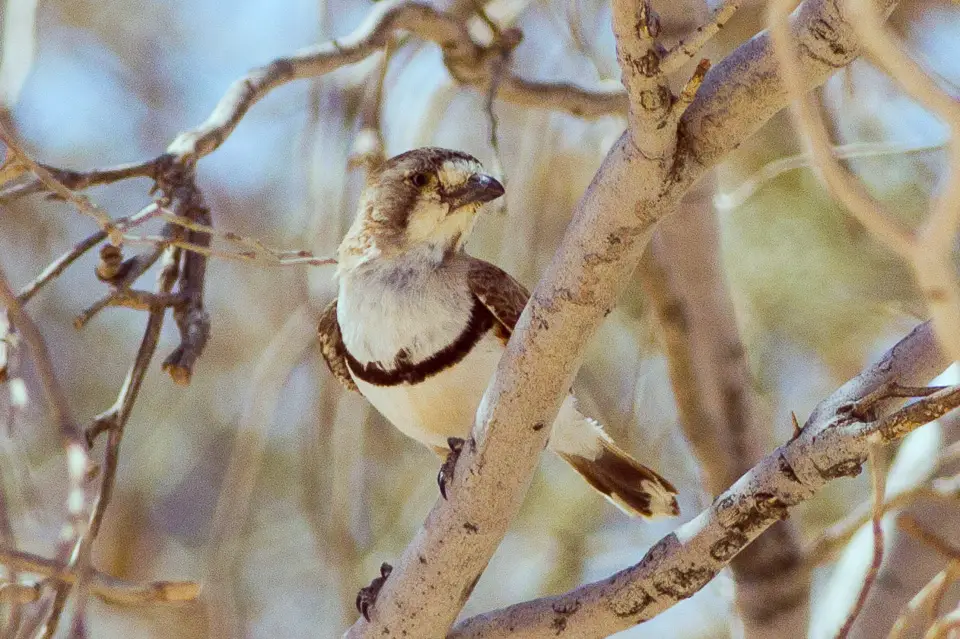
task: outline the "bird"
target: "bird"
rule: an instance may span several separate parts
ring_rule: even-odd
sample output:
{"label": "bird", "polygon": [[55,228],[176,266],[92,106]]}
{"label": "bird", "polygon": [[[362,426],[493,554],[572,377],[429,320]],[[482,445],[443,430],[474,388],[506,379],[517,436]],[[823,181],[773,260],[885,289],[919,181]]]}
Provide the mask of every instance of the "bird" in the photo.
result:
{"label": "bird", "polygon": [[[467,254],[464,246],[485,204],[505,195],[502,183],[486,173],[478,159],[464,152],[425,146],[392,157],[371,171],[359,199],[356,216],[337,252],[338,295],[321,313],[318,328],[320,350],[331,373],[345,388],[360,393],[400,431],[446,458],[437,477],[443,497],[463,441],[469,437],[481,399],[529,297],[527,289],[498,266]],[[548,449],[560,456],[593,487],[627,515],[650,518],[679,515],[675,486],[616,445],[598,422],[581,414],[571,393],[564,400],[549,436]],[[389,564],[376,581],[387,579]]]}

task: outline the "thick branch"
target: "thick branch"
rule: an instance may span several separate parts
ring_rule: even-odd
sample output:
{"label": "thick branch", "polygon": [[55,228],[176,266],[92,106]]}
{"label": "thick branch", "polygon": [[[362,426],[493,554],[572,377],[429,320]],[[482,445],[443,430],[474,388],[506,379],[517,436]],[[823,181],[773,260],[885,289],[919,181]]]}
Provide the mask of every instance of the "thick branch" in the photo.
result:
{"label": "thick branch", "polygon": [[[739,47],[715,66],[706,76],[695,101],[686,111],[681,121],[682,138],[678,152],[673,188],[684,191],[739,143],[753,135],[769,118],[789,104],[788,93],[781,80],[778,63],[769,32],[765,30]],[[792,16],[790,32],[800,54],[799,69],[807,87],[812,88],[821,84],[835,71],[847,65],[860,54],[860,44],[849,21],[845,19],[834,0],[806,0]],[[876,0],[878,10],[888,13],[896,0]]]}
{"label": "thick branch", "polygon": [[[577,208],[556,255],[526,307],[479,410],[474,437],[459,459],[449,501],[437,504],[382,589],[371,623],[359,621],[347,636],[407,635],[436,637],[448,629],[518,511],[549,430],[542,425],[551,424],[581,362],[586,344],[621,292],[659,220],[673,211],[683,193],[711,166],[786,105],[786,93],[777,78],[775,57],[765,34],[748,42],[706,76],[702,90],[681,120],[680,146],[674,158],[647,159],[639,156],[625,135],[611,150]],[[833,70],[854,59],[858,47],[851,30],[830,2],[809,0],[800,9],[792,29],[806,54],[799,63],[811,87],[823,82]],[[710,572],[687,575],[688,585],[700,585],[713,576]],[[668,127],[661,131],[633,132],[672,137],[675,133]],[[763,472],[777,471],[762,465]],[[698,548],[709,555],[709,547]]]}
{"label": "thick branch", "polygon": [[880,362],[870,367],[818,405],[800,435],[770,454],[714,501],[710,508],[654,545],[640,563],[601,581],[586,585],[564,595],[528,602],[466,620],[449,636],[459,639],[506,636],[519,637],[556,637],[559,618],[568,636],[600,638],[649,619],[701,589],[755,537],[787,515],[789,508],[812,497],[818,489],[833,479],[859,474],[872,434],[887,444],[960,405],[960,390],[954,386],[909,406],[884,419],[869,423],[854,422],[842,408],[893,380],[910,385],[930,379],[950,363],[937,345],[929,323],[920,326],[891,349]]}
{"label": "thick branch", "polygon": [[[714,163],[786,103],[786,92],[766,79],[767,94],[754,95],[751,106],[730,111],[730,99],[742,100],[756,67],[770,69],[776,64],[768,42],[757,50],[759,37],[744,46],[752,56],[747,66],[721,65],[706,77],[712,92],[693,101],[695,120],[684,115],[683,122],[705,131],[706,126],[730,122],[707,139],[682,137],[677,163],[641,157],[625,136],[614,146],[580,204],[555,257],[524,312],[479,411],[476,441],[467,446],[458,464],[451,501],[438,504],[382,590],[372,623],[354,625],[351,636],[406,632],[412,636],[432,636],[442,633],[452,622],[520,506],[548,430],[541,426],[554,420],[561,396],[566,392],[580,364],[586,343],[621,291],[658,221],[673,210],[683,192],[707,168],[703,161],[703,143],[709,140],[714,154],[704,154]],[[803,6],[794,29],[800,42],[811,41],[824,24],[848,38],[838,43],[847,55],[827,57],[841,65],[853,59],[855,43],[848,27],[821,2]],[[824,81],[834,67],[811,55],[801,62],[811,85]],[[659,131],[634,131],[634,135],[674,136],[669,128]],[[646,140],[645,148],[669,148],[669,140]],[[738,87],[731,93],[719,94],[718,86]],[[685,161],[699,156],[699,164]]]}

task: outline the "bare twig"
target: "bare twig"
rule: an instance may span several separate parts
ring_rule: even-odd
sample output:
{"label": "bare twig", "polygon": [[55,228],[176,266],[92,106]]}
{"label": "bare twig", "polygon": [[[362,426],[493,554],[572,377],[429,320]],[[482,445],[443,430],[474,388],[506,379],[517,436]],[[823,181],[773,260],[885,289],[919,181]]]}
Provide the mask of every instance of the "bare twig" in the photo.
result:
{"label": "bare twig", "polygon": [[[22,336],[32,354],[53,420],[57,425],[65,447],[68,475],[67,523],[62,534],[57,555],[60,560],[66,562],[69,570],[78,570],[82,580],[86,564],[73,551],[88,532],[85,520],[87,505],[85,483],[90,464],[86,443],[81,430],[73,419],[66,397],[57,378],[44,340],[38,328],[23,308],[1,271],[0,273],[0,301],[6,308],[12,322]],[[44,625],[44,636],[51,636],[57,627],[66,597],[64,588],[57,586],[49,615]]]}
{"label": "bare twig", "polygon": [[182,295],[170,293],[164,294],[126,288],[122,288],[114,291],[92,304],[75,317],[73,322],[76,329],[83,328],[94,316],[106,307],[122,307],[136,310],[147,311],[185,305],[187,301]]}
{"label": "bare twig", "polygon": [[[144,583],[132,583],[111,576],[94,569],[90,569],[90,591],[109,604],[138,605],[157,603],[181,603],[195,600],[199,593],[199,584],[191,581],[160,581]],[[76,574],[65,570],[63,564],[26,552],[0,547],[0,564],[25,573],[39,574],[54,580],[72,584],[78,580]]]}
{"label": "bare twig", "polygon": [[[163,362],[162,367],[178,385],[189,385],[195,364],[205,348],[210,332],[210,320],[203,303],[207,257],[196,252],[182,252],[177,285],[177,294],[184,299],[184,304],[173,307],[173,316],[180,333],[180,344]],[[191,169],[179,174],[176,181],[169,188],[169,197],[177,217],[195,222],[206,227],[211,227],[212,218],[195,183]],[[187,241],[198,246],[210,246],[211,234],[201,230],[187,229]]]}
{"label": "bare twig", "polygon": [[210,235],[247,249],[239,253],[225,255],[221,252],[212,250],[208,247],[186,244],[180,248],[192,250],[202,255],[249,261],[260,261],[270,265],[284,266],[297,264],[302,265],[327,265],[336,263],[334,258],[317,258],[309,250],[280,250],[269,247],[259,240],[230,231],[218,231],[211,226],[181,215],[177,215],[159,207],[160,217],[168,222],[182,227],[198,234]]}
{"label": "bare twig", "polygon": [[[76,455],[71,450],[75,446],[85,451],[84,439],[81,431],[74,420],[65,395],[58,380],[44,339],[37,326],[25,311],[11,288],[4,274],[0,271],[0,302],[5,306],[13,324],[25,342],[33,357],[50,412],[64,442],[68,449],[68,455]],[[78,470],[82,475],[87,469],[85,465]],[[84,458],[87,453],[81,452]]]}
{"label": "bare twig", "polygon": [[[158,158],[142,162],[121,165],[100,169],[93,169],[85,171],[77,171],[50,166],[42,163],[36,163],[40,167],[45,169],[54,180],[68,189],[73,190],[80,190],[93,186],[112,183],[133,178],[155,178],[159,163]],[[9,186],[0,191],[0,204],[9,202],[24,196],[49,190],[43,181],[34,175],[30,180]]]}
{"label": "bare twig", "polygon": [[379,166],[385,160],[385,149],[381,121],[381,112],[384,94],[384,86],[391,61],[398,45],[392,41],[388,41],[381,56],[381,60],[376,68],[376,81],[367,83],[362,105],[358,116],[359,129],[352,143],[348,161],[348,168],[365,168],[368,172]]}
{"label": "bare twig", "polygon": [[172,246],[182,250],[209,258],[211,257],[241,262],[253,263],[263,266],[308,266],[335,265],[337,261],[333,258],[322,258],[313,256],[309,251],[293,251],[291,255],[284,251],[276,251],[272,253],[259,253],[255,251],[246,251],[236,252],[220,250],[203,245],[180,239],[166,238],[162,236],[131,236],[124,236],[124,243],[154,246]]}
{"label": "bare twig", "polygon": [[[504,78],[508,71],[513,51],[519,44],[522,38],[522,33],[517,29],[513,28],[504,30],[487,16],[486,12],[482,5],[478,5],[477,11],[486,24],[490,27],[494,34],[495,46],[499,51],[494,57],[490,65],[491,70],[488,85],[485,93],[484,108],[489,125],[489,141],[493,153],[492,172],[507,186],[506,182],[499,139],[498,127],[499,123],[495,110],[495,102]],[[500,200],[497,206],[503,211],[506,205],[506,198]]]}
{"label": "bare twig", "polygon": [[664,73],[670,74],[677,70],[687,62],[697,56],[706,44],[720,31],[739,8],[740,2],[736,0],[726,0],[714,14],[710,23],[697,28],[692,35],[676,44],[664,57],[661,66]]}
{"label": "bare twig", "polygon": [[[833,560],[838,552],[847,545],[861,527],[872,519],[872,505],[864,504],[849,515],[833,525],[822,533],[808,547],[804,554],[810,568]],[[885,502],[882,509],[884,514],[888,512],[901,509],[919,500],[934,500],[956,502],[960,497],[960,482],[953,480],[935,480],[933,486],[924,485],[899,493]]]}
{"label": "bare twig", "polygon": [[92,234],[80,242],[75,247],[52,262],[33,280],[21,289],[18,295],[18,299],[21,304],[26,304],[47,284],[60,275],[77,259],[108,237],[107,233],[101,230]]}
{"label": "bare twig", "polygon": [[871,436],[868,441],[867,454],[870,465],[873,500],[872,517],[873,552],[872,559],[853,607],[841,627],[835,635],[836,639],[846,639],[856,620],[861,612],[879,573],[884,554],[884,539],[882,523],[884,512],[884,500],[886,481],[886,468],[882,468],[883,456],[881,441],[879,436]]}
{"label": "bare twig", "polygon": [[[956,360],[960,360],[960,285],[952,265],[952,249],[960,222],[960,180],[948,179],[946,190],[932,207],[927,219],[916,235],[897,221],[895,216],[867,191],[860,181],[838,161],[818,107],[806,93],[800,72],[796,65],[797,50],[788,33],[787,14],[793,0],[773,0],[769,5],[770,28],[773,35],[784,81],[795,102],[795,120],[832,195],[839,201],[880,241],[910,264],[938,330],[938,336]],[[864,40],[864,45],[908,91],[929,105],[956,130],[960,125],[960,112],[955,99],[947,95],[885,33],[880,16],[882,12],[872,1],[848,0],[845,8],[857,17],[850,23]],[[950,146],[950,164],[953,174],[960,170],[960,144],[952,142]]]}
{"label": "bare twig", "polygon": [[960,579],[960,560],[953,560],[947,564],[946,568],[931,579],[908,603],[895,623],[887,639],[900,639],[904,636],[911,618],[916,616],[918,612],[924,612],[927,619],[925,626],[933,624],[937,611],[947,590]]}
{"label": "bare twig", "polygon": [[960,629],[960,608],[958,608],[942,617],[932,624],[924,635],[924,639],[948,639],[953,636],[953,631]]}
{"label": "bare twig", "polygon": [[30,157],[15,138],[0,124],[0,138],[8,148],[9,153],[4,163],[17,162],[31,172],[50,192],[74,205],[78,211],[90,217],[96,221],[101,230],[108,230],[112,223],[110,216],[82,195],[78,195],[58,181],[51,172]]}
{"label": "bare twig", "polygon": [[918,522],[915,517],[907,513],[902,513],[897,516],[896,522],[899,528],[938,552],[948,559],[955,560],[960,560],[960,550],[954,547],[940,536],[930,531]]}
{"label": "bare twig", "polygon": [[[292,80],[321,75],[363,59],[381,49],[397,31],[408,31],[423,39],[441,44],[447,66],[454,78],[462,83],[474,86],[486,86],[490,72],[491,51],[473,40],[462,20],[438,11],[427,5],[407,0],[385,0],[376,4],[365,20],[353,33],[333,41],[307,48],[292,56],[277,59],[265,66],[251,71],[234,83],[206,121],[197,128],[180,134],[166,150],[179,160],[189,163],[215,150],[232,131],[248,109],[271,90]],[[621,91],[587,91],[568,84],[532,82],[509,73],[504,79],[500,98],[529,105],[552,106],[585,117],[593,117],[617,112],[626,106]]]}
{"label": "bare twig", "polygon": [[[5,487],[0,483],[0,546],[16,546],[16,539],[10,518],[9,507]],[[19,625],[22,613],[21,603],[27,603],[15,599],[7,601],[7,611],[5,624],[0,629],[0,636],[13,637]],[[15,567],[7,566],[3,580],[12,584],[17,583],[19,575]],[[4,321],[6,317],[0,317],[0,322]],[[0,586],[1,591],[4,586]]]}
{"label": "bare twig", "polygon": [[[798,169],[811,167],[813,161],[809,154],[801,153],[769,162],[729,191],[716,194],[714,198],[714,206],[721,211],[728,211],[740,207],[767,183],[787,172]],[[927,152],[942,149],[946,143],[942,141],[923,145],[911,145],[888,142],[880,143],[852,143],[834,147],[833,154],[838,159],[845,160],[863,158],[875,158],[893,155],[903,155]]]}
{"label": "bare twig", "polygon": [[[383,587],[370,623],[361,621],[352,628],[348,636],[374,636],[385,631],[431,636],[445,633],[489,560],[521,503],[548,429],[531,426],[551,423],[584,355],[584,346],[623,289],[657,222],[674,210],[680,198],[705,171],[788,103],[777,73],[768,34],[759,34],[710,70],[695,99],[682,116],[678,132],[655,127],[663,118],[650,118],[651,130],[624,136],[613,146],[580,203],[552,262],[532,294],[478,412],[472,443],[460,455],[449,500],[437,504]],[[858,55],[857,43],[844,19],[822,0],[806,0],[791,27],[805,54],[798,63],[810,88]],[[620,630],[669,605],[664,599],[631,616],[639,600],[616,599],[617,603],[590,601],[604,612],[590,612],[595,627]],[[686,575],[686,586],[677,590],[678,596],[689,594],[712,577],[712,570],[688,572],[688,564],[649,564],[671,575]],[[708,536],[697,538],[699,553],[708,556],[710,544],[723,538],[715,527]],[[731,554],[755,535],[752,515]],[[537,609],[541,619],[556,619],[549,603]],[[689,530],[680,547],[710,518],[703,517]],[[634,583],[623,575],[604,587],[609,593],[619,583]],[[757,468],[774,474],[776,463],[769,458]],[[665,540],[652,555],[659,556],[675,542]],[[824,28],[837,36],[827,44],[822,37]],[[622,23],[619,34],[630,34],[633,27]],[[771,513],[769,503],[757,508]],[[643,575],[645,570],[627,571],[634,575]],[[647,118],[632,118],[632,126]]]}
{"label": "bare twig", "polygon": [[[86,433],[87,440],[92,442],[97,435],[105,431],[109,433],[104,459],[100,472],[100,483],[86,530],[73,547],[72,558],[82,566],[88,566],[93,544],[100,530],[106,510],[112,496],[119,460],[119,453],[123,432],[139,392],[145,374],[157,346],[166,308],[151,309],[145,331],[133,365],[124,382],[114,405],[96,418]],[[178,275],[177,260],[179,256],[179,249],[168,248],[165,255],[159,278],[158,294],[169,294]],[[52,614],[62,609],[68,595],[70,583],[62,582],[57,585]],[[78,587],[78,600],[82,600],[85,591]],[[56,629],[48,624],[47,629],[49,635]],[[79,575],[86,576],[85,570]],[[77,604],[82,607],[83,601]]]}

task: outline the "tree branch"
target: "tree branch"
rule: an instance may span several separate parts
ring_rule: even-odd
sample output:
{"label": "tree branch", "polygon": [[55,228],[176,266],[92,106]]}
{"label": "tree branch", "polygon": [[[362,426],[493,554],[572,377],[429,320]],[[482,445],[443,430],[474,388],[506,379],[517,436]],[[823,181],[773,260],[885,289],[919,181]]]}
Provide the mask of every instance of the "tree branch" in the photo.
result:
{"label": "tree branch", "polygon": [[[500,54],[497,46],[485,45],[474,40],[462,19],[439,11],[428,5],[406,0],[385,0],[375,5],[361,25],[347,36],[305,49],[289,57],[279,58],[264,66],[253,70],[233,83],[207,120],[195,129],[180,134],[166,150],[179,160],[189,163],[214,151],[230,134],[251,106],[273,89],[293,80],[322,75],[364,59],[382,49],[397,31],[407,31],[426,41],[433,41],[441,46],[446,64],[452,76],[460,83],[483,88],[490,79],[491,65]],[[566,110],[581,117],[595,117],[624,111],[627,104],[621,89],[590,91],[565,83],[543,83],[526,80],[508,72],[502,80],[498,95],[502,99],[527,106],[550,107]]]}
{"label": "tree branch", "polygon": [[[680,119],[679,133],[670,127],[643,129],[659,122],[655,108],[669,109],[671,99],[631,106],[632,113],[645,115],[631,118],[632,130],[614,145],[580,203],[557,252],[524,311],[479,410],[473,437],[460,456],[449,500],[435,506],[382,589],[371,622],[358,621],[348,633],[349,637],[393,635],[438,636],[449,628],[520,507],[548,433],[562,396],[567,392],[581,362],[586,344],[618,297],[644,249],[657,222],[673,211],[685,191],[710,167],[787,104],[787,95],[776,74],[776,61],[767,34],[752,39],[707,74],[698,95]],[[791,30],[805,53],[799,64],[810,87],[823,82],[833,70],[851,61],[859,51],[852,30],[830,1],[807,0],[798,11]],[[688,586],[702,585],[712,574],[688,574]],[[621,37],[631,37],[629,25],[615,31]],[[638,73],[650,66],[625,68],[625,73]],[[648,89],[637,80],[641,100]],[[642,138],[642,154],[634,142]],[[627,11],[613,11],[623,19]]]}
{"label": "tree branch", "polygon": [[[883,204],[870,194],[858,178],[837,160],[818,106],[806,92],[802,77],[794,62],[798,51],[787,33],[786,16],[792,0],[775,0],[769,4],[769,20],[785,83],[794,101],[795,120],[832,195],[846,207],[856,219],[880,241],[910,264],[937,327],[939,336],[955,360],[960,360],[960,287],[953,267],[952,254],[957,229],[960,224],[960,151],[955,135],[949,147],[951,178],[946,179],[946,187],[917,233],[910,232]],[[919,99],[944,119],[956,134],[960,124],[960,106],[928,77],[924,70],[907,56],[896,41],[889,37],[882,25],[881,11],[867,0],[848,0],[842,4],[855,19],[851,21],[869,51],[893,77],[900,81],[911,95]]]}
{"label": "tree branch", "polygon": [[604,580],[588,584],[563,595],[535,600],[475,617],[460,623],[449,639],[513,636],[555,638],[559,624],[572,637],[602,637],[650,619],[703,587],[751,541],[771,525],[789,515],[789,509],[813,496],[827,481],[859,474],[872,437],[887,444],[960,405],[960,387],[950,387],[875,422],[864,423],[852,420],[846,407],[894,379],[908,385],[932,378],[950,362],[936,344],[929,322],[915,329],[882,358],[818,405],[798,436],[771,453],[714,501],[710,508],[654,545],[641,562]]}
{"label": "tree branch", "polygon": [[[154,603],[179,603],[195,600],[199,592],[199,586],[196,582],[186,581],[159,581],[134,584],[91,568],[90,591],[106,602],[123,605],[138,605]],[[63,566],[54,561],[30,553],[0,547],[0,564],[18,571],[37,574],[67,583],[76,583],[77,575],[63,570]]]}

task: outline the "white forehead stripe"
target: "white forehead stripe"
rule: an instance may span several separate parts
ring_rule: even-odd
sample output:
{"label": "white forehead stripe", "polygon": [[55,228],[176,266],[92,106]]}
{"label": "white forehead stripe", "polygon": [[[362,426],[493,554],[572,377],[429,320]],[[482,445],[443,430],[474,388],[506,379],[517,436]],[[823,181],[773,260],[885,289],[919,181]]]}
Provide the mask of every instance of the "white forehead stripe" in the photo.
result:
{"label": "white forehead stripe", "polygon": [[441,184],[445,189],[455,188],[465,183],[470,176],[483,170],[483,167],[477,162],[459,158],[445,161],[438,173]]}

